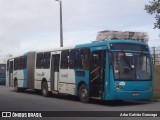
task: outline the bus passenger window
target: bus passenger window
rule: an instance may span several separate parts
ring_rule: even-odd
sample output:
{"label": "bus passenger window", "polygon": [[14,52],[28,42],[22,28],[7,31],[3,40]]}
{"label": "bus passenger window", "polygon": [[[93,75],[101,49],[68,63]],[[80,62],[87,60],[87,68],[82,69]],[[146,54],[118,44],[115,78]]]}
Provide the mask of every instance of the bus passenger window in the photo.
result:
{"label": "bus passenger window", "polygon": [[22,56],[21,58],[20,56],[20,69],[25,69],[26,67],[26,56]]}
{"label": "bus passenger window", "polygon": [[63,52],[62,50],[61,57],[61,69],[68,69],[69,61],[69,50],[64,50]]}
{"label": "bus passenger window", "polygon": [[81,49],[80,56],[80,58],[79,67],[83,69],[89,69],[89,61],[90,63],[89,58],[90,52],[88,48],[83,48],[85,49]]}
{"label": "bus passenger window", "polygon": [[37,53],[36,64],[36,68],[39,69],[43,68],[43,53]]}
{"label": "bus passenger window", "polygon": [[45,69],[49,69],[50,65],[50,56],[51,56],[50,52],[46,52],[45,54],[44,52],[44,61],[43,68]]}
{"label": "bus passenger window", "polygon": [[79,55],[79,51],[77,50],[71,50],[70,53],[69,66],[70,69],[77,68],[78,68],[78,63]]}
{"label": "bus passenger window", "polygon": [[14,61],[14,70],[18,70],[18,65],[19,61],[18,63],[18,58],[15,58]]}

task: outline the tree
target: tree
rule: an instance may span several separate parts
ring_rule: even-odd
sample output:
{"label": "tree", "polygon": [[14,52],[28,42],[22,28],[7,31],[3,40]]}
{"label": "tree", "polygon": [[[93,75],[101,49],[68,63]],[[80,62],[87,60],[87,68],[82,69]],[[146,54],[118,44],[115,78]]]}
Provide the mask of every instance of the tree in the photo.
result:
{"label": "tree", "polygon": [[149,1],[149,4],[147,5],[145,5],[145,9],[147,13],[153,15],[151,14],[155,14],[156,23],[154,23],[154,30],[156,28],[160,29],[160,0],[152,0],[154,1]]}

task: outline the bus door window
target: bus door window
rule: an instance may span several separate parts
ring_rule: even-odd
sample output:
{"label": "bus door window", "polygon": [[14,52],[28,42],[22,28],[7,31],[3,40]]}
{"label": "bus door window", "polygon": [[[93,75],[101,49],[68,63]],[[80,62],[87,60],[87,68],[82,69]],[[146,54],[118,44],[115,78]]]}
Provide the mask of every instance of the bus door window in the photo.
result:
{"label": "bus door window", "polygon": [[57,54],[53,56],[54,58],[54,66],[53,64],[54,68],[54,72],[59,72],[59,66],[60,56],[61,55]]}
{"label": "bus door window", "polygon": [[13,86],[13,61],[10,61],[9,64],[9,86]]}
{"label": "bus door window", "polygon": [[13,61],[10,61],[10,65],[9,70],[10,73],[13,73]]}
{"label": "bus door window", "polygon": [[60,54],[53,54],[51,58],[51,90],[58,90],[58,84],[59,78],[58,75],[59,77],[59,72],[60,66],[59,68],[60,62]]}
{"label": "bus door window", "polygon": [[91,60],[93,60],[93,64],[91,73],[94,73],[96,78],[98,78],[100,75],[100,66],[101,68],[100,63],[100,56],[99,55],[94,53],[93,55],[93,59]]}

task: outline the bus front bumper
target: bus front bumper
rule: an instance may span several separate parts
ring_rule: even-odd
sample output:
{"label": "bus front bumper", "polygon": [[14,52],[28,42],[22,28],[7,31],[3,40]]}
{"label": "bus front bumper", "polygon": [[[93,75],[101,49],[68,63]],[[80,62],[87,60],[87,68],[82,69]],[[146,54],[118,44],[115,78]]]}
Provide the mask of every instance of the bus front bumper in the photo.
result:
{"label": "bus front bumper", "polygon": [[109,95],[106,97],[106,101],[107,99],[110,100],[149,100],[153,98],[153,91],[152,90],[149,90],[145,91],[119,91],[113,92]]}

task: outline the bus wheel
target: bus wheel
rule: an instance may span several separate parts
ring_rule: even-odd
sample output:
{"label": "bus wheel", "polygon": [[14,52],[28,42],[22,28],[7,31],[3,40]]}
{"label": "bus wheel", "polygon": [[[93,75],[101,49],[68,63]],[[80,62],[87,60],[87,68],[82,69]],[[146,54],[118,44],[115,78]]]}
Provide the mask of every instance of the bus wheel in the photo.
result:
{"label": "bus wheel", "polygon": [[89,101],[89,96],[87,88],[85,84],[82,84],[79,89],[79,97],[81,101],[81,102],[86,103]]}
{"label": "bus wheel", "polygon": [[41,89],[42,93],[42,94],[44,97],[48,97],[49,93],[48,92],[48,87],[47,82],[43,82],[42,85]]}

